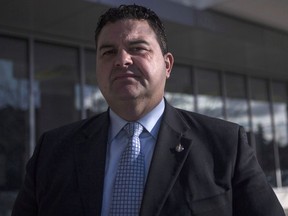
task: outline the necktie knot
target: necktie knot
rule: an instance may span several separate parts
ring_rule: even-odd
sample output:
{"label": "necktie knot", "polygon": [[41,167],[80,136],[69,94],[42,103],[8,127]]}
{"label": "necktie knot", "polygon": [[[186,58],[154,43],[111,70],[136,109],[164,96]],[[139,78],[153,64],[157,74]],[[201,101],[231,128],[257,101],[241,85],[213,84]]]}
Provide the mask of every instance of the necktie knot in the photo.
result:
{"label": "necktie knot", "polygon": [[124,127],[124,129],[127,133],[129,138],[130,137],[135,136],[135,137],[139,137],[139,136],[142,132],[143,131],[143,127],[140,123],[136,122],[131,122],[127,123]]}

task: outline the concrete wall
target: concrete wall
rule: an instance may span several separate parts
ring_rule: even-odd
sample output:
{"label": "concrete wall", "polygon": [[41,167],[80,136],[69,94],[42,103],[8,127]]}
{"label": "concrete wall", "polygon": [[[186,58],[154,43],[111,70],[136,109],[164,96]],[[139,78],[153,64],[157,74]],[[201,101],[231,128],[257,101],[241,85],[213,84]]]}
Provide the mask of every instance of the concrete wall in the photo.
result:
{"label": "concrete wall", "polygon": [[170,47],[176,58],[176,62],[181,63],[210,67],[216,69],[225,70],[255,76],[284,80],[288,81],[288,34],[284,32],[280,32],[272,29],[243,21],[213,12],[196,12],[195,21],[193,26],[174,24],[170,22],[167,26],[168,36]]}

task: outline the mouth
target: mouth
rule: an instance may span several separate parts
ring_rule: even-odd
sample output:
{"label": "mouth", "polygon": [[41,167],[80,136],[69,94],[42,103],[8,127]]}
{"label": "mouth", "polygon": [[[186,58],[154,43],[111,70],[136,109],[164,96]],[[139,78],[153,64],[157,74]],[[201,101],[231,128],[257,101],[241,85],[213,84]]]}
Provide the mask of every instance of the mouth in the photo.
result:
{"label": "mouth", "polygon": [[115,75],[112,79],[114,81],[121,80],[125,80],[134,79],[134,80],[138,78],[138,76],[134,74],[130,73],[124,73],[126,74],[122,73],[124,74],[119,74]]}

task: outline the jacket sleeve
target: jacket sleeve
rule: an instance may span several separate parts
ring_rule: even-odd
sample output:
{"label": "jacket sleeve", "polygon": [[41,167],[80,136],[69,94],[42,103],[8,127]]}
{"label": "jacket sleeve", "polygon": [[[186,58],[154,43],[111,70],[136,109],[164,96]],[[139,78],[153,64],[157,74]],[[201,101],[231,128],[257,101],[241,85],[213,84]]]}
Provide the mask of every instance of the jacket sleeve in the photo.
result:
{"label": "jacket sleeve", "polygon": [[260,167],[256,158],[255,153],[253,149],[248,143],[246,134],[243,128],[241,126],[239,132],[239,137],[237,153],[237,157],[235,162],[234,175],[232,180],[233,190],[233,215],[238,216],[285,216],[284,211],[275,194],[271,187],[267,181],[263,171]]}
{"label": "jacket sleeve", "polygon": [[12,216],[36,216],[38,213],[38,206],[36,196],[36,180],[35,182],[36,174],[36,168],[37,160],[40,149],[41,144],[44,138],[43,134],[36,147],[32,157],[31,157],[26,166],[26,173],[23,185],[19,192],[15,202],[14,205],[12,212]]}

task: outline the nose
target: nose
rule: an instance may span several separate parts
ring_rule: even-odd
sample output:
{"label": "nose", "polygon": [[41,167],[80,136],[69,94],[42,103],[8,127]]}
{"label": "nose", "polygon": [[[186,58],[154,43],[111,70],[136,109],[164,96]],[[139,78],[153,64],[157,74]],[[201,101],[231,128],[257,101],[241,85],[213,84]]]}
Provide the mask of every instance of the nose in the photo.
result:
{"label": "nose", "polygon": [[122,49],[123,50],[119,50],[116,57],[115,62],[115,66],[118,67],[126,67],[132,64],[133,62],[131,56],[126,50]]}

